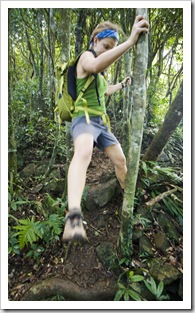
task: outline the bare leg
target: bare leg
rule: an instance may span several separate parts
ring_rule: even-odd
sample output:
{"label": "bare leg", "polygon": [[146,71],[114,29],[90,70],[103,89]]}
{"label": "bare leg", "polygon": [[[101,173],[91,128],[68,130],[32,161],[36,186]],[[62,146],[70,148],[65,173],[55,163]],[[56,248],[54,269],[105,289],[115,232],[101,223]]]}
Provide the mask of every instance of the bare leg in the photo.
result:
{"label": "bare leg", "polygon": [[76,138],[75,143],[75,148],[74,155],[69,168],[68,175],[68,202],[69,210],[70,210],[74,208],[80,208],[80,205],[83,192],[85,186],[86,176],[87,169],[91,160],[93,149],[93,139],[92,135],[88,134],[81,134]]}
{"label": "bare leg", "polygon": [[126,159],[124,155],[123,151],[120,145],[119,144],[115,144],[104,149],[105,154],[110,158],[113,163],[115,167],[115,170],[116,176],[119,182],[122,189],[126,188],[125,187],[125,182],[127,171],[126,163]]}
{"label": "bare leg", "polygon": [[75,141],[75,148],[74,155],[69,168],[68,175],[68,201],[69,211],[66,215],[65,228],[64,227],[63,239],[64,241],[71,240],[87,240],[86,232],[83,226],[81,208],[81,200],[83,192],[85,185],[87,168],[88,168],[91,159],[93,148],[93,139],[92,135],[88,134],[80,134]]}

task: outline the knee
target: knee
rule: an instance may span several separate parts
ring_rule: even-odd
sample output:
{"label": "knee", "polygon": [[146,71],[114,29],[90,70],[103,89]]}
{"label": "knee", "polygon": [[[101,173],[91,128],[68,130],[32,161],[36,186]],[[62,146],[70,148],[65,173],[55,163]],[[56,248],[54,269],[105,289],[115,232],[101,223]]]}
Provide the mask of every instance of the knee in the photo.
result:
{"label": "knee", "polygon": [[115,165],[119,168],[126,168],[126,159],[124,154],[121,154],[117,159]]}
{"label": "knee", "polygon": [[92,151],[93,151],[90,147],[84,146],[79,149],[76,149],[74,154],[74,158],[75,156],[76,158],[81,160],[83,162],[90,163],[92,156]]}

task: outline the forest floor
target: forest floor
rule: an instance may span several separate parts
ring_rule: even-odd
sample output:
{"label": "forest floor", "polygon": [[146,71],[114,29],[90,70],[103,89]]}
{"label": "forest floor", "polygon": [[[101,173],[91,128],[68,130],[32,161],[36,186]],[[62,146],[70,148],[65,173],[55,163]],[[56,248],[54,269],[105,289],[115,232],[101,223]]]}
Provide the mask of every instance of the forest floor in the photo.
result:
{"label": "forest floor", "polygon": [[[21,301],[23,297],[33,285],[50,278],[57,278],[69,281],[82,289],[97,291],[98,286],[106,286],[105,288],[116,285],[118,277],[114,271],[101,262],[97,255],[96,249],[100,244],[107,243],[112,244],[116,253],[117,251],[117,243],[120,227],[120,216],[123,199],[122,193],[113,198],[107,205],[100,209],[91,208],[91,210],[83,209],[84,220],[88,238],[88,242],[82,243],[63,243],[60,239],[51,245],[47,245],[40,241],[40,245],[44,246],[44,251],[38,258],[27,257],[28,249],[24,248],[19,255],[13,253],[9,255],[9,301]],[[96,149],[94,149],[93,157],[87,173],[87,186],[98,184],[102,177],[108,177],[114,170],[112,163],[103,153]],[[168,263],[172,260],[176,260],[174,255],[178,250],[181,255],[182,247],[182,242],[170,252],[163,254],[156,250],[155,256],[158,256]],[[132,261],[133,267],[141,268],[145,266],[139,256],[139,242],[133,242],[134,252]],[[31,217],[33,212],[29,209],[24,212],[20,212],[16,217],[17,219]],[[34,200],[41,201],[42,193],[33,194]],[[155,231],[155,225],[151,224],[148,236]],[[56,298],[47,298],[43,300],[56,300]],[[176,262],[175,266],[180,268],[180,264]],[[29,189],[29,198],[33,197]],[[40,219],[40,215],[37,214],[36,220]],[[26,193],[26,198],[28,198],[28,187]],[[59,301],[64,299],[59,296]]]}
{"label": "forest floor", "polygon": [[[116,247],[118,235],[120,227],[120,222],[118,217],[122,204],[122,194],[115,198],[107,205],[101,209],[94,211],[92,207],[92,211],[84,210],[83,212],[86,223],[86,229],[88,238],[88,242],[84,243],[76,243],[66,244],[59,240],[55,245],[47,247],[40,259],[36,261],[32,258],[26,257],[27,250],[23,248],[21,255],[9,255],[9,300],[14,301],[20,301],[25,293],[33,284],[50,277],[57,277],[71,280],[81,287],[86,288],[93,288],[97,282],[104,282],[108,286],[113,280],[116,282],[117,278],[113,272],[103,266],[98,259],[95,250],[100,243],[107,242],[111,243]],[[108,158],[96,149],[94,149],[94,154],[87,175],[87,185],[93,184],[99,181],[100,176],[113,171],[113,166]],[[37,197],[40,201],[40,196],[38,193]],[[31,211],[28,215],[31,216]]]}

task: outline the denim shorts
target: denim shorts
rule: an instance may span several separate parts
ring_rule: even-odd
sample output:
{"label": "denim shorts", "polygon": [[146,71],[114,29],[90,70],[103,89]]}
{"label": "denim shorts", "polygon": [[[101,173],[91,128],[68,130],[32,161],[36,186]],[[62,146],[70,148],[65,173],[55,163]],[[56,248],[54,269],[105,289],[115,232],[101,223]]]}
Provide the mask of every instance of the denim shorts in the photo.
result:
{"label": "denim shorts", "polygon": [[102,117],[90,117],[90,124],[87,124],[85,116],[81,116],[83,117],[77,117],[73,119],[71,126],[71,134],[73,138],[73,142],[80,134],[88,133],[86,134],[92,134],[94,141],[94,146],[96,146],[102,151],[107,147],[112,145],[119,144],[119,142],[114,135],[110,132],[109,132],[108,128],[103,122],[101,118]]}

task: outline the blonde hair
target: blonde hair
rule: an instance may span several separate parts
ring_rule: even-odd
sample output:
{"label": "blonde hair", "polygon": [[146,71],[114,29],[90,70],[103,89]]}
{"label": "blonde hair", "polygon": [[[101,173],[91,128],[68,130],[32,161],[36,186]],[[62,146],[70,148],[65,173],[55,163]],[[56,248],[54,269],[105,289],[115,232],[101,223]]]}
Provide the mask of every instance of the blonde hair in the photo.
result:
{"label": "blonde hair", "polygon": [[122,32],[122,30],[119,25],[113,23],[109,21],[104,21],[106,22],[103,22],[97,25],[93,32],[92,33],[90,37],[90,48],[93,44],[93,40],[96,35],[101,32],[107,29],[111,29],[116,31],[118,32]]}

